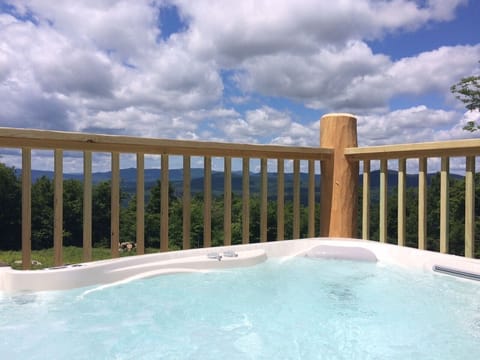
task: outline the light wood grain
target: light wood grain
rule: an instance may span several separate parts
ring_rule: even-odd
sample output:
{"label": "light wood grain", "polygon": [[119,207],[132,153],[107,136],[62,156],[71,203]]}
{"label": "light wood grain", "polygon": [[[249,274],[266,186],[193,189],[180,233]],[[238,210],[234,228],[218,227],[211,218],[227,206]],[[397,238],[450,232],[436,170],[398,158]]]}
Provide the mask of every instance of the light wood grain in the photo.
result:
{"label": "light wood grain", "polygon": [[145,193],[144,174],[144,153],[137,153],[136,156],[137,184],[136,185],[136,250],[139,255],[145,253],[145,210],[144,197]]}
{"label": "light wood grain", "polygon": [[160,223],[160,249],[163,253],[169,250],[169,185],[169,156],[164,153],[161,157],[161,190]]}
{"label": "light wood grain", "polygon": [[345,156],[351,160],[363,160],[368,159],[372,160],[409,158],[432,157],[443,157],[447,156],[452,157],[458,156],[475,155],[480,154],[480,139],[470,139],[466,140],[458,140],[439,142],[431,142],[407,144],[360,147],[345,148]]}
{"label": "light wood grain", "polygon": [[357,212],[358,180],[359,169],[358,162],[347,159],[344,152],[346,148],[357,146],[357,123],[356,118],[350,115],[339,114],[341,115],[330,115],[322,117],[320,124],[320,143],[322,148],[331,148],[334,152],[332,160],[325,160],[321,162],[321,213],[320,230],[321,236],[338,237],[356,237]]}
{"label": "light wood grain", "polygon": [[387,222],[388,206],[387,208],[388,200],[388,163],[386,159],[382,159],[380,162],[380,188],[379,192],[380,197],[379,206],[379,238],[380,242],[385,243],[387,242]]}
{"label": "light wood grain", "polygon": [[84,175],[83,192],[83,261],[92,261],[92,153],[89,151],[85,151],[83,154],[83,171]]}
{"label": "light wood grain", "polygon": [[440,253],[449,253],[449,158],[444,156],[441,160],[441,174],[440,203]]}
{"label": "light wood grain", "polygon": [[235,144],[216,142],[160,139],[107,135],[24,129],[0,128],[0,146],[5,147],[28,147],[38,149],[55,149],[105,152],[160,154],[202,156],[239,157],[274,158],[282,157],[286,159],[323,159],[330,158],[332,151],[328,149],[305,147],[294,147],[270,145]]}
{"label": "light wood grain", "polygon": [[190,240],[191,218],[191,157],[187,155],[183,157],[183,219],[182,223],[183,229],[183,249],[190,249]]}
{"label": "light wood grain", "polygon": [[22,269],[31,269],[31,198],[31,186],[32,182],[31,177],[31,149],[24,147],[22,150]]}
{"label": "light wood grain", "polygon": [[309,175],[308,186],[308,237],[315,237],[315,192],[316,188],[315,177],[315,160],[308,160],[308,171]]}
{"label": "light wood grain", "polygon": [[55,266],[63,265],[63,255],[62,257],[63,249],[63,151],[59,149],[54,150],[54,262]]}
{"label": "light wood grain", "polygon": [[229,246],[232,242],[232,226],[231,222],[232,204],[232,162],[230,157],[225,157],[224,160],[224,245]]}
{"label": "light wood grain", "polygon": [[398,186],[397,191],[398,201],[397,218],[398,224],[397,237],[398,235],[397,243],[401,246],[405,246],[406,242],[406,159],[399,159],[398,164]]}
{"label": "light wood grain", "polygon": [[293,239],[297,239],[300,238],[300,160],[293,160],[293,177],[294,175],[293,182]]}
{"label": "light wood grain", "polygon": [[203,242],[204,247],[211,247],[211,218],[212,196],[212,185],[211,166],[212,162],[210,156],[205,156],[204,159],[204,244]]}
{"label": "light wood grain", "polygon": [[419,158],[419,172],[418,176],[419,180],[418,185],[418,248],[424,250],[427,248],[426,237],[427,239],[427,173],[427,158]]}
{"label": "light wood grain", "polygon": [[370,240],[370,181],[371,177],[370,170],[370,160],[363,160],[363,173],[362,177],[363,183],[362,209],[362,238],[366,240]]}
{"label": "light wood grain", "polygon": [[243,158],[242,161],[242,244],[249,244],[250,230],[250,192],[249,188],[250,170],[250,158]]}
{"label": "light wood grain", "polygon": [[285,194],[285,186],[284,163],[284,159],[277,159],[277,240],[285,240],[285,215],[284,211],[285,201],[284,202]]}
{"label": "light wood grain", "polygon": [[260,200],[261,198],[260,207],[260,242],[267,242],[267,227],[268,205],[268,189],[267,166],[267,159],[265,158],[260,159],[261,165],[261,179]]}
{"label": "light wood grain", "polygon": [[473,259],[475,248],[474,249],[475,234],[475,157],[469,155],[466,159],[465,189],[465,256]]}
{"label": "light wood grain", "polygon": [[120,167],[119,152],[112,152],[111,155],[111,254],[112,258],[119,257],[120,232]]}

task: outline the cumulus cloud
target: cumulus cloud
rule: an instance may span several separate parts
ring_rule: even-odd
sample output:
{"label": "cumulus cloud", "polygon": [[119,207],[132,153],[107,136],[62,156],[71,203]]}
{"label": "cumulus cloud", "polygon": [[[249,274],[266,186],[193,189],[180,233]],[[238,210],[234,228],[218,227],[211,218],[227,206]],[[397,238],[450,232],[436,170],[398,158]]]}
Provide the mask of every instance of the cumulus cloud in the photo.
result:
{"label": "cumulus cloud", "polygon": [[458,120],[458,113],[454,111],[447,111],[439,109],[430,109],[423,105],[415,107],[394,111],[382,114],[358,117],[358,137],[360,146],[407,143],[412,143],[426,141],[436,141],[438,129],[451,129],[457,126]]}
{"label": "cumulus cloud", "polygon": [[26,15],[40,24],[47,24],[79,46],[86,47],[93,46],[98,49],[108,51],[110,55],[127,62],[138,55],[144,50],[148,50],[156,41],[159,31],[156,25],[159,8],[156,1],[151,2],[142,0],[133,2],[129,1],[103,0],[93,1],[89,0],[72,2],[54,2],[46,0],[19,0],[17,1],[10,1],[21,15]]}
{"label": "cumulus cloud", "polygon": [[4,87],[0,86],[0,96],[2,99],[2,109],[0,112],[0,126],[8,127],[10,126],[28,128],[35,128],[57,130],[71,130],[73,126],[70,116],[71,109],[62,101],[55,97],[50,97],[35,90],[19,89],[13,93],[10,88],[7,91]]}
{"label": "cumulus cloud", "polygon": [[37,67],[35,73],[38,81],[42,87],[47,92],[57,92],[66,95],[78,93],[83,96],[90,97],[111,97],[113,89],[113,76],[107,59],[99,54],[90,53],[73,49],[68,49],[68,52],[63,51],[59,54],[55,54],[55,59],[35,59],[33,66]]}
{"label": "cumulus cloud", "polygon": [[9,74],[11,69],[11,65],[9,59],[4,51],[0,52],[0,82],[4,81],[7,77]]}
{"label": "cumulus cloud", "polygon": [[309,56],[301,56],[276,54],[246,61],[244,67],[246,71],[238,74],[236,78],[241,87],[248,91],[259,91],[268,95],[292,98],[305,102],[309,107],[321,109],[329,108],[342,111],[365,107],[385,106],[385,101],[376,97],[350,93],[349,89],[369,75],[373,76],[389,67],[390,62],[387,56],[374,54],[364,42],[349,42],[343,49],[325,48]]}
{"label": "cumulus cloud", "polygon": [[416,2],[407,0],[381,1],[362,0],[350,1],[322,2],[314,0],[301,0],[293,2],[288,0],[279,0],[274,2],[266,0],[261,1],[251,0],[230,2],[214,0],[195,1],[180,0],[176,1],[180,9],[191,20],[187,42],[191,51],[206,56],[217,55],[227,65],[237,64],[247,58],[280,52],[289,54],[310,53],[320,46],[337,46],[352,40],[380,38],[387,33],[402,30],[414,30],[431,21],[444,21],[452,18],[458,6],[466,0],[430,1],[421,6]]}
{"label": "cumulus cloud", "polygon": [[318,123],[313,123],[305,125],[295,122],[293,122],[288,128],[284,129],[280,135],[272,140],[272,143],[280,145],[293,146],[319,146],[319,132],[316,125]]}
{"label": "cumulus cloud", "polygon": [[[366,144],[416,141],[460,136],[463,113],[424,106],[421,100],[401,110],[390,111],[392,101],[401,96],[420,97],[431,93],[454,103],[448,87],[460,78],[475,72],[480,54],[480,44],[443,47],[394,61],[387,55],[374,52],[367,43],[373,39],[381,40],[386,35],[418,30],[433,23],[451,20],[465,0],[350,0],[331,2],[308,0],[290,1],[150,0],[126,1],[100,0],[96,1],[56,2],[45,0],[7,0],[0,16],[0,125],[183,139],[194,139],[318,146],[318,120],[306,120],[281,103],[286,99],[298,107],[316,110],[319,117],[329,111],[359,114],[359,136]],[[186,25],[166,37],[162,35],[161,10],[172,6]]]}
{"label": "cumulus cloud", "polygon": [[198,109],[215,103],[222,96],[223,86],[220,76],[213,63],[197,61],[181,49],[165,46],[160,46],[146,59],[142,59],[142,65],[135,68],[122,68],[118,77],[124,77],[117,89],[117,97],[122,101],[138,106],[151,106],[170,110],[175,109],[187,110],[192,109]]}
{"label": "cumulus cloud", "polygon": [[[179,117],[183,111],[193,111],[215,106],[222,94],[223,86],[218,70],[212,61],[198,61],[179,46],[156,41],[160,31],[156,23],[160,5],[154,2],[140,1],[136,3],[103,1],[99,2],[54,3],[46,1],[14,2],[16,13],[0,15],[0,30],[2,35],[0,43],[0,90],[4,95],[5,106],[0,114],[0,121],[5,125],[9,124],[20,127],[40,126],[65,130],[95,130],[117,134],[120,128],[125,133],[144,135],[155,133],[155,128],[168,128],[172,134],[178,127],[170,119]],[[132,113],[132,108],[149,124],[144,126],[132,117],[123,115]],[[36,114],[39,118],[37,122],[28,120]]]}
{"label": "cumulus cloud", "polygon": [[475,132],[466,132],[463,128],[470,120],[476,123],[480,123],[480,111],[476,111],[468,111],[462,114],[464,116],[456,116],[456,122],[451,125],[454,125],[450,128],[439,129],[435,134],[435,140],[440,141],[456,139],[473,138],[478,138],[478,134]]}
{"label": "cumulus cloud", "polygon": [[309,57],[305,56],[284,56],[280,54],[253,59],[245,62],[245,72],[238,73],[237,82],[247,91],[259,91],[265,94],[293,98],[305,102],[309,107],[334,111],[358,112],[386,110],[392,97],[404,94],[417,95],[432,91],[447,95],[449,87],[464,74],[472,73],[476,65],[476,59],[480,58],[480,45],[445,47],[393,62],[387,56],[372,53],[371,49],[363,42],[351,42],[341,49],[323,49]]}
{"label": "cumulus cloud", "polygon": [[225,134],[228,139],[241,142],[257,142],[259,138],[268,138],[270,141],[274,135],[289,127],[291,123],[291,118],[287,113],[281,112],[267,106],[262,107],[254,110],[247,111],[245,118],[226,119],[225,121],[219,122],[217,126]]}
{"label": "cumulus cloud", "polygon": [[405,58],[391,64],[387,67],[375,74],[367,76],[360,81],[356,81],[351,91],[352,95],[367,91],[371,91],[380,88],[385,102],[390,97],[400,94],[412,94],[417,95],[430,91],[447,92],[451,85],[465,74],[469,74],[473,72],[476,66],[476,59],[480,58],[480,45],[466,46],[442,47],[434,51],[425,52],[413,57]]}

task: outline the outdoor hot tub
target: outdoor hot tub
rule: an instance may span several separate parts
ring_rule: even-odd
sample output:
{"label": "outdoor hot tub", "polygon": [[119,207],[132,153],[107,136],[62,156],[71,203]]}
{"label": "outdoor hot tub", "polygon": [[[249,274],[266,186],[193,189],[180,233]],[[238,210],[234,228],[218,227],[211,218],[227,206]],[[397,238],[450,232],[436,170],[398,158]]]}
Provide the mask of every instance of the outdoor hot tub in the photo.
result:
{"label": "outdoor hot tub", "polygon": [[0,353],[7,358],[59,358],[86,359],[96,358],[139,359],[273,359],[355,359],[359,358],[418,359],[463,359],[480,358],[480,261],[471,259],[368,241],[349,239],[321,239],[317,238],[181,251],[123,258],[34,271],[22,271],[0,268]]}

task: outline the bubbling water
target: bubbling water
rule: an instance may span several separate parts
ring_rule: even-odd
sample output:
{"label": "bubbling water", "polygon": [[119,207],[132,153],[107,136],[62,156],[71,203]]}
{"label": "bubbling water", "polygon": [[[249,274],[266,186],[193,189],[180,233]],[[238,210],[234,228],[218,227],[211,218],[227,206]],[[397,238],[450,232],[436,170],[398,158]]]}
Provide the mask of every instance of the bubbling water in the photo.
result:
{"label": "bubbling water", "polygon": [[81,359],[101,358],[124,359],[273,359],[333,359],[480,358],[480,283],[372,263],[349,261],[291,258],[286,261],[271,259],[257,266],[216,272],[167,275],[135,281],[114,286],[28,294],[0,295],[0,352],[3,358],[60,358]]}

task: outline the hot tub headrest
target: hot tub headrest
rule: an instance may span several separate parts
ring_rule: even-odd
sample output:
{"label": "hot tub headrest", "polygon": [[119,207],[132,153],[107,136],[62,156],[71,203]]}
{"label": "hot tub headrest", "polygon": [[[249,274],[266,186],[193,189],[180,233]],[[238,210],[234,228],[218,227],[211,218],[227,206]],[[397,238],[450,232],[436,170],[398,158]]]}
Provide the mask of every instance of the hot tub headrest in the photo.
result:
{"label": "hot tub headrest", "polygon": [[305,253],[305,257],[316,259],[331,259],[350,260],[372,262],[377,262],[378,260],[374,253],[366,248],[358,247],[342,246],[322,245],[318,245]]}

